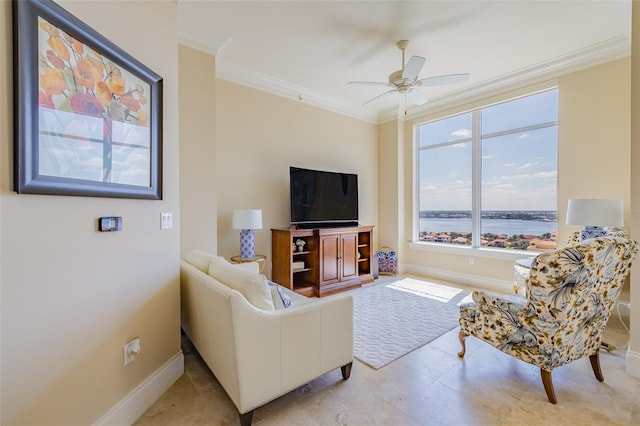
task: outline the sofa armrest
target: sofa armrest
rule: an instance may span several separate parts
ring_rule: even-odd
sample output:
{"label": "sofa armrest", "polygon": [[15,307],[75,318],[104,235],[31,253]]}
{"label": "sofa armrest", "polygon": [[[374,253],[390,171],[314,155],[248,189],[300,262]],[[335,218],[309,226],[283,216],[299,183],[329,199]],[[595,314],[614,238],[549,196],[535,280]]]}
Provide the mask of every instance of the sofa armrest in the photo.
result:
{"label": "sofa armrest", "polygon": [[353,356],[353,300],[350,294],[339,294],[287,309],[272,311],[259,310],[250,305],[238,294],[231,297],[233,321],[238,368],[238,381],[240,392],[238,408],[241,413],[251,410],[334,369],[352,362]]}

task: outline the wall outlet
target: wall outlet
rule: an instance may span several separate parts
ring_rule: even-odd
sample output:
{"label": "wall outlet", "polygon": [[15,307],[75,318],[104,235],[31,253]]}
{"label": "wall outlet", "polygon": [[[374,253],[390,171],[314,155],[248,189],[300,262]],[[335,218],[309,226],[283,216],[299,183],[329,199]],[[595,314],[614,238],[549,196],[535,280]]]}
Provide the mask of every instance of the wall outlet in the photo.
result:
{"label": "wall outlet", "polygon": [[134,361],[136,355],[140,354],[141,349],[140,342],[140,338],[137,337],[132,339],[124,345],[124,364],[125,366],[129,364]]}
{"label": "wall outlet", "polygon": [[468,261],[469,263],[469,265],[474,265],[474,259],[473,257],[469,257]]}

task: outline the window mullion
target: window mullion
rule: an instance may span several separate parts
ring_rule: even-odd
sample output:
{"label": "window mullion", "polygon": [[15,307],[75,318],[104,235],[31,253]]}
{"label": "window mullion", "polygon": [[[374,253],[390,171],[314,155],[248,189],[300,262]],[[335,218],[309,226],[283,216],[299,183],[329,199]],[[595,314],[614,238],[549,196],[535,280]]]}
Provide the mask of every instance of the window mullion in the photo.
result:
{"label": "window mullion", "polygon": [[481,180],[482,176],[481,169],[482,154],[481,145],[481,110],[474,110],[472,116],[472,247],[477,248],[481,247],[481,187],[482,189]]}

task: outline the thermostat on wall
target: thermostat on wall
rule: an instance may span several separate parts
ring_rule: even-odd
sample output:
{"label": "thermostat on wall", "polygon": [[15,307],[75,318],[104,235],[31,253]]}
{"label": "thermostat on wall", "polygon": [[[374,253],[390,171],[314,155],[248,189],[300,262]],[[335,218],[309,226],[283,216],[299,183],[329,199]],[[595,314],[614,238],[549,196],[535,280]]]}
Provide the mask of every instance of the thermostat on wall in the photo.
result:
{"label": "thermostat on wall", "polygon": [[98,222],[99,224],[99,231],[103,232],[122,231],[122,217],[101,217]]}

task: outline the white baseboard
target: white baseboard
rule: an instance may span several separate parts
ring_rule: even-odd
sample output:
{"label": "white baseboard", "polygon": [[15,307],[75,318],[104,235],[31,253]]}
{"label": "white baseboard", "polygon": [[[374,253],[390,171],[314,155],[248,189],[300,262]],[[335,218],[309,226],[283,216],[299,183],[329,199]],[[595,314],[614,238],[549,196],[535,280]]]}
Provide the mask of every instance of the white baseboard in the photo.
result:
{"label": "white baseboard", "polygon": [[130,392],[104,415],[94,423],[95,426],[126,425],[131,425],[167,390],[184,374],[184,356],[181,350],[178,353]]}
{"label": "white baseboard", "polygon": [[626,372],[630,375],[634,377],[640,378],[640,352],[636,352],[629,349],[626,354]]}
{"label": "white baseboard", "polygon": [[513,281],[490,278],[475,275],[456,272],[429,267],[407,264],[401,264],[399,270],[403,273],[411,274],[439,279],[482,289],[497,291],[497,292],[509,294],[513,293]]}

